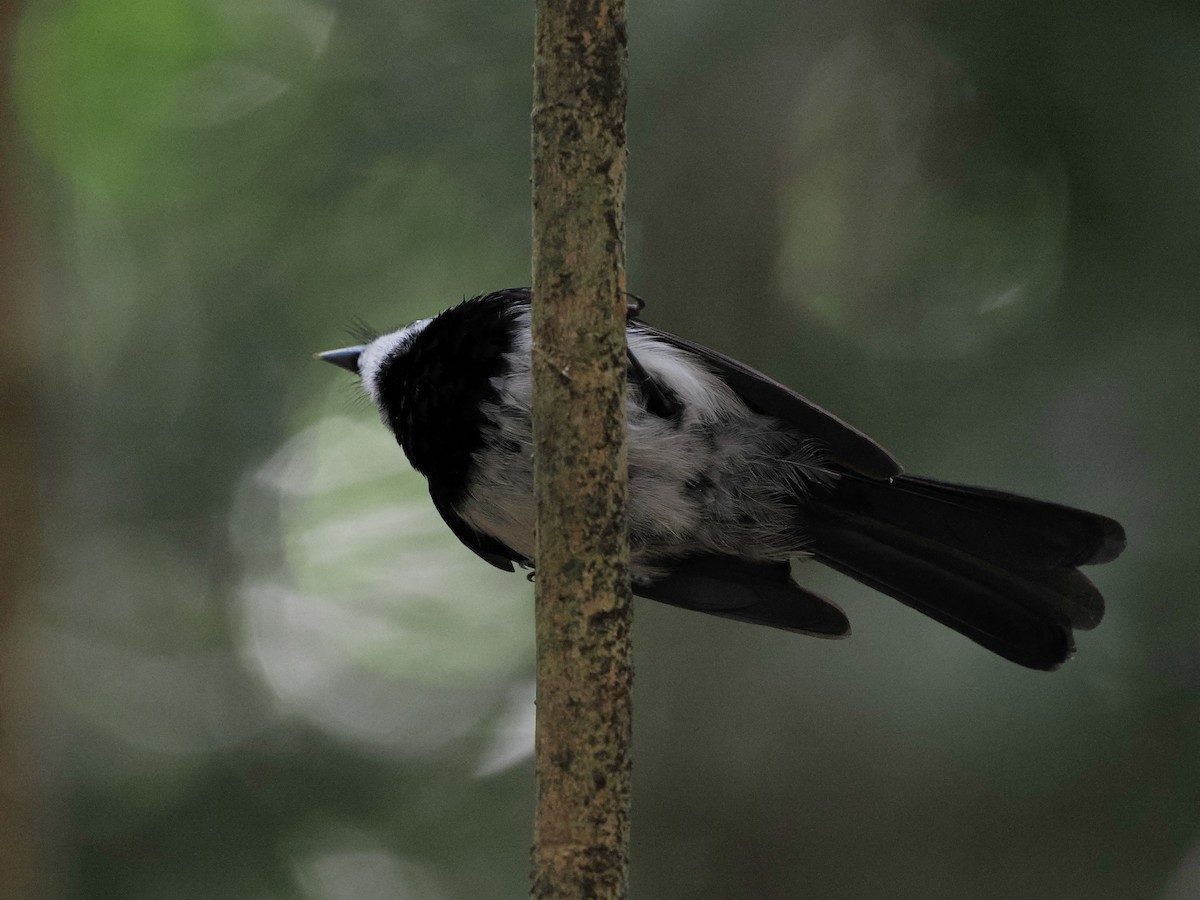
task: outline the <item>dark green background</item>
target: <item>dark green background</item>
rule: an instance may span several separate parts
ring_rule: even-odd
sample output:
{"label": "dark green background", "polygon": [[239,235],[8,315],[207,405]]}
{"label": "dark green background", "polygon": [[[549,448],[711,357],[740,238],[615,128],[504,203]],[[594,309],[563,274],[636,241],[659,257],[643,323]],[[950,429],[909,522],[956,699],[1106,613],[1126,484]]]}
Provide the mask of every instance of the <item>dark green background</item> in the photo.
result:
{"label": "dark green background", "polygon": [[[40,0],[26,3],[10,52],[20,227],[31,248],[29,336],[39,371],[40,564],[19,635],[31,669],[20,707],[21,777],[32,794],[40,898],[483,899],[524,895],[531,828],[531,587],[476,560],[441,527],[415,475],[343,375],[308,358],[342,342],[355,316],[383,329],[431,314],[469,294],[529,282],[528,162],[532,11],[528,2],[333,0]],[[849,642],[821,642],[638,604],[633,886],[636,898],[970,898],[1180,900],[1200,895],[1200,627],[1196,457],[1200,446],[1200,11],[1191,2],[650,3],[631,4],[629,278],[653,322],[747,359],[876,436],[913,471],[1008,488],[1106,512],[1126,524],[1129,552],[1094,575],[1110,602],[1107,619],[1059,674],[1022,671],[892,602],[824,571],[799,567],[799,577],[844,604],[856,630]]]}

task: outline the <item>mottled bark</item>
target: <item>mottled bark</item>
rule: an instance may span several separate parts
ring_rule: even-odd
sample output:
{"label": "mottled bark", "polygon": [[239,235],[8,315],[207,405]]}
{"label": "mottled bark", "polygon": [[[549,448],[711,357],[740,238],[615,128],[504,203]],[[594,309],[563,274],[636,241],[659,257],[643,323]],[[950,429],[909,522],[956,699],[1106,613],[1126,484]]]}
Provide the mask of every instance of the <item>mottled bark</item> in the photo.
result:
{"label": "mottled bark", "polygon": [[631,613],[626,520],[624,235],[626,59],[624,0],[538,0],[533,125],[534,440],[538,518],[537,573],[537,792],[532,895],[536,900],[626,897],[628,876],[631,704]]}

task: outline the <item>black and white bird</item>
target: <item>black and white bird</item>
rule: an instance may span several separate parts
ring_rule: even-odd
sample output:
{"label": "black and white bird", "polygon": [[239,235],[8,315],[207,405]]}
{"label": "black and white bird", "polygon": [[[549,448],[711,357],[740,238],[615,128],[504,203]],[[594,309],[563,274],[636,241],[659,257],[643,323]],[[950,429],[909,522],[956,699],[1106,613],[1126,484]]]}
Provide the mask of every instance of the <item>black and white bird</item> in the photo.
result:
{"label": "black and white bird", "polygon": [[[729,357],[639,321],[633,304],[628,319],[628,528],[634,594],[676,606],[822,637],[845,637],[850,625],[840,608],[792,580],[789,560],[810,557],[931,617],[1013,662],[1036,669],[1054,669],[1073,653],[1073,630],[1096,627],[1104,613],[1103,597],[1077,567],[1111,561],[1125,548],[1123,528],[1105,516],[1009,493],[906,474],[888,452],[862,433],[780,383]],[[530,292],[522,288],[485,294],[358,346],[318,354],[320,358],[354,372],[415,469],[426,477],[433,504],[459,540],[484,560],[507,571],[535,564],[530,352]]]}

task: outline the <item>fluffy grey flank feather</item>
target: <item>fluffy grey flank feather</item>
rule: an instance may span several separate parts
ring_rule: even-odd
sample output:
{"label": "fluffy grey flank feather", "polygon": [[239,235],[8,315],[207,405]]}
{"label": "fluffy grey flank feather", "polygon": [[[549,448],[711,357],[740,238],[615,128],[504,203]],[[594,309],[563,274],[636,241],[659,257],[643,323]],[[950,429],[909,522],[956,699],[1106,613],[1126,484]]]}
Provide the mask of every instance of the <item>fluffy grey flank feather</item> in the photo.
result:
{"label": "fluffy grey flank feather", "polygon": [[[678,396],[684,411],[678,419],[664,419],[646,411],[632,387],[627,407],[630,486],[629,521],[633,575],[640,579],[661,573],[653,564],[699,553],[722,554],[765,561],[786,560],[804,551],[804,539],[796,533],[797,501],[814,486],[837,478],[821,466],[820,452],[801,436],[786,430],[773,419],[753,413],[722,381],[685,353],[639,331],[634,325],[628,335],[630,349],[650,376],[659,380]],[[523,320],[516,329],[517,342],[505,361],[508,373],[491,380],[499,399],[482,407],[489,424],[459,513],[476,528],[495,537],[524,557],[534,559],[534,519],[529,328]],[[518,308],[511,314],[527,321],[529,311]]]}

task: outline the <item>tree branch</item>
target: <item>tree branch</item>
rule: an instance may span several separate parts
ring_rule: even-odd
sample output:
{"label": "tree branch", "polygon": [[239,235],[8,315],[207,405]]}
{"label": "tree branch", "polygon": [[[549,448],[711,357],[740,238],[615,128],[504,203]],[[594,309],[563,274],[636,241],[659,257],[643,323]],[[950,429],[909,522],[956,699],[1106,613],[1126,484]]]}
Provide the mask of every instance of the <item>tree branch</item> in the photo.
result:
{"label": "tree branch", "polygon": [[627,896],[632,671],[630,637],[632,611],[626,532],[624,213],[625,173],[626,37],[624,0],[537,0],[533,126],[533,325],[534,431],[537,514],[537,792],[532,895],[536,900],[623,897]]}

